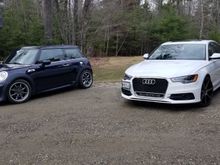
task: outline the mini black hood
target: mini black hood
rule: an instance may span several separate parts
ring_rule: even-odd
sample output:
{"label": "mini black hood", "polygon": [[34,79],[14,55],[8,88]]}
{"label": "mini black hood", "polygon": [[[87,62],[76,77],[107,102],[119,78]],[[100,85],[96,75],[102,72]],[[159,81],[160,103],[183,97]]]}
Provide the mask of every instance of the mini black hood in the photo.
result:
{"label": "mini black hood", "polygon": [[30,65],[24,65],[10,64],[0,64],[0,71],[8,71],[22,68],[28,67]]}

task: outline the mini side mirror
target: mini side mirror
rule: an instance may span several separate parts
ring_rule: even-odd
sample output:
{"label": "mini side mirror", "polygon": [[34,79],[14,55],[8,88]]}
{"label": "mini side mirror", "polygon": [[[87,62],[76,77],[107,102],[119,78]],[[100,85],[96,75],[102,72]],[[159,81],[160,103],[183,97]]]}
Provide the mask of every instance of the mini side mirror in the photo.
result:
{"label": "mini side mirror", "polygon": [[220,53],[215,53],[209,58],[212,59],[220,59]]}
{"label": "mini side mirror", "polygon": [[41,67],[47,66],[45,65],[50,65],[51,63],[51,61],[49,60],[44,60],[39,62],[37,62],[43,66]]}
{"label": "mini side mirror", "polygon": [[149,54],[147,53],[143,55],[143,57],[146,61],[149,57]]}

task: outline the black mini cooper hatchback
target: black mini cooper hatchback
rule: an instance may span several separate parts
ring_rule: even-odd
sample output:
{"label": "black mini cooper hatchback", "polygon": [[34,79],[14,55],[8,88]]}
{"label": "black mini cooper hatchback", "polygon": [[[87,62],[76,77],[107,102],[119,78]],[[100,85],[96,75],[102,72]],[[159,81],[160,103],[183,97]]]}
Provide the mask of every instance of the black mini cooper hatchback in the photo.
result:
{"label": "black mini cooper hatchback", "polygon": [[81,53],[80,49],[77,46],[61,45],[59,46],[53,46],[31,47],[23,47],[17,50],[12,53],[7,58],[0,66],[0,101],[5,101],[7,100],[13,103],[22,103],[28,101],[32,95],[40,93],[58,89],[70,86],[78,86],[85,89],[91,87],[93,80],[93,76],[92,69],[90,63],[86,57]]}

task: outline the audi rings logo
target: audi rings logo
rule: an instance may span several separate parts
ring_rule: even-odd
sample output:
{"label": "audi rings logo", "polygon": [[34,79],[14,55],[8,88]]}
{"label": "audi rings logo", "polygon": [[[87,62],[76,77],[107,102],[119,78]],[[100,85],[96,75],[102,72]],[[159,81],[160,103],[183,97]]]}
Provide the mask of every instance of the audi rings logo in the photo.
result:
{"label": "audi rings logo", "polygon": [[155,85],[156,84],[156,80],[154,79],[143,79],[142,82],[143,85]]}

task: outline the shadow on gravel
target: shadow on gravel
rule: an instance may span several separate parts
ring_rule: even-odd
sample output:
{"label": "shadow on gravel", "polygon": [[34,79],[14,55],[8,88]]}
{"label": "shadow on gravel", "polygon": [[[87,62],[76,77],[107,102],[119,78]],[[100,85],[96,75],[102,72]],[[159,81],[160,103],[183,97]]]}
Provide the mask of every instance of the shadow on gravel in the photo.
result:
{"label": "shadow on gravel", "polygon": [[[52,91],[39,94],[38,94],[34,96],[32,96],[32,97],[28,102],[24,103],[21,104],[24,104],[29,103],[34,100],[41,99],[52,96],[54,96],[67,93],[70,92],[79,90],[83,90],[75,87],[67,87],[65,88],[64,88]],[[8,102],[1,102],[0,105],[0,107],[12,105],[16,105],[17,104],[12,104]]]}
{"label": "shadow on gravel", "polygon": [[175,112],[187,111],[200,112],[204,111],[208,108],[199,107],[199,105],[197,104],[180,104],[176,105],[172,104],[153,103],[147,102],[131,101],[125,101],[125,104],[129,104],[128,105],[133,107],[148,108],[147,110],[159,110]]}
{"label": "shadow on gravel", "polygon": [[1,102],[0,105],[0,107],[6,106],[10,104],[7,102]]}
{"label": "shadow on gravel", "polygon": [[220,88],[218,89],[214,92],[214,98],[218,97],[220,94]]}
{"label": "shadow on gravel", "polygon": [[52,91],[39,94],[36,95],[31,98],[31,100],[39,99],[47,97],[54,96],[67,93],[70,92],[78,90],[81,90],[75,87],[66,87],[68,88],[64,88]]}
{"label": "shadow on gravel", "polygon": [[214,105],[216,101],[218,104],[218,100],[220,97],[220,87],[218,90],[214,92],[213,99],[211,105],[207,107],[201,107],[197,104],[177,104],[179,105],[171,104],[153,103],[148,102],[130,101],[125,100],[124,103],[125,104],[126,104],[133,107],[148,108],[150,108],[147,110],[161,110],[174,112],[189,111],[196,112],[200,112],[208,110],[213,103]]}

